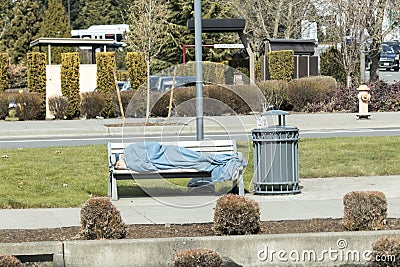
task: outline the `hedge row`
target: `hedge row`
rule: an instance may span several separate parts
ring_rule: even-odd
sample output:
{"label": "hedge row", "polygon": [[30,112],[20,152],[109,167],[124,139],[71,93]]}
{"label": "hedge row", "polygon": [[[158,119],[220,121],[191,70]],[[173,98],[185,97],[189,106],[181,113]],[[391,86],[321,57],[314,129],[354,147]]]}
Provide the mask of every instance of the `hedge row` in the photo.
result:
{"label": "hedge row", "polygon": [[126,61],[131,88],[134,90],[138,89],[142,84],[146,82],[147,72],[147,67],[146,63],[139,53],[135,52],[128,52],[126,57]]}
{"label": "hedge row", "polygon": [[[203,87],[204,113],[207,116],[213,116],[227,114],[248,114],[254,111],[261,111],[262,105],[262,101],[259,101],[263,98],[259,90],[252,88],[248,85],[238,86],[231,86],[211,85]],[[188,87],[184,88],[175,88],[173,95],[172,107],[175,115],[182,116],[195,116],[196,112],[196,107],[195,103],[196,99],[196,91],[195,87]],[[168,110],[170,101],[171,91],[164,94],[153,93],[151,99],[151,112],[152,116],[159,116],[164,117],[168,115]],[[127,112],[127,116],[143,116],[144,112],[144,106],[140,103],[143,98],[144,92],[139,91],[135,96]]]}
{"label": "hedge row", "polygon": [[294,50],[282,50],[280,51],[274,51],[268,52],[267,58],[268,60],[268,65],[269,75],[271,80],[282,80],[289,81],[292,79],[294,71]]}
{"label": "hedge row", "polygon": [[61,53],[61,87],[62,95],[68,99],[67,117],[72,118],[79,117],[80,106],[80,73],[79,71],[80,67],[80,63],[79,54],[76,52],[72,53]]}
{"label": "hedge row", "polygon": [[0,92],[2,92],[9,88],[9,83],[8,70],[9,66],[9,59],[8,54],[4,53],[0,53]]}
{"label": "hedge row", "polygon": [[[248,85],[232,86],[211,85],[203,87],[204,99],[204,115],[211,116],[229,114],[247,114],[261,111],[263,105],[273,105],[275,109],[292,110],[306,112],[335,112],[339,111],[352,112],[358,112],[357,87],[348,88],[341,85],[337,86],[334,78],[321,76],[297,79],[289,82],[280,80],[274,81],[272,80],[257,84],[259,89],[252,88]],[[83,94],[79,107],[79,113],[90,118],[101,116],[106,118],[120,116],[120,112],[116,92],[106,93],[97,92]],[[369,104],[370,111],[400,111],[400,83],[388,84],[382,81],[370,85],[371,100]],[[182,116],[196,116],[195,104],[196,100],[196,91],[194,87],[174,89],[172,105],[173,115]],[[136,91],[120,92],[126,117],[145,117],[146,105],[146,89],[142,87]],[[151,116],[167,117],[171,92],[164,93],[152,92],[150,99]],[[0,94],[0,119],[4,118],[7,114],[8,105],[10,98],[8,93]],[[52,112],[62,114],[62,106],[61,101],[54,101],[51,108]],[[25,105],[32,105],[34,110],[38,109],[31,101],[36,101],[34,97],[24,96]],[[28,118],[37,119],[44,116],[35,117],[22,115],[24,119]],[[57,118],[61,118],[65,115],[57,115]],[[44,105],[44,100],[37,102]],[[44,109],[43,105],[40,109]]]}

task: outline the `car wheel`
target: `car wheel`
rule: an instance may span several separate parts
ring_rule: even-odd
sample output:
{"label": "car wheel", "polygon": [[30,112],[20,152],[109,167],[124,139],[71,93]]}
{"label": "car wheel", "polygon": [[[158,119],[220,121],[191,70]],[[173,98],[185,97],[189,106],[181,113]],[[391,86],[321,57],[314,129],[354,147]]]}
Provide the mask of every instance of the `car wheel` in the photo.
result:
{"label": "car wheel", "polygon": [[400,67],[399,69],[399,67],[397,67],[393,69],[395,70],[393,71],[399,72]]}

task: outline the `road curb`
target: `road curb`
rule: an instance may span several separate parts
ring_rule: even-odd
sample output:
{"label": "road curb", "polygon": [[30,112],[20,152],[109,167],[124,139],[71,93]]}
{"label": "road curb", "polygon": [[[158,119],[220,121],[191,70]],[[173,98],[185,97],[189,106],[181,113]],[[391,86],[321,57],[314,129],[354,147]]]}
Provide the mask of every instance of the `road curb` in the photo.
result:
{"label": "road curb", "polygon": [[390,236],[400,236],[400,230],[383,231],[335,232],[257,235],[231,236],[189,237],[140,239],[104,240],[51,242],[5,243],[0,244],[0,253],[19,256],[40,254],[53,255],[54,266],[72,267],[89,266],[98,267],[115,266],[171,266],[173,253],[181,250],[197,248],[207,248],[218,252],[221,256],[229,258],[239,266],[336,266],[347,263],[366,264],[373,243],[380,238]]}

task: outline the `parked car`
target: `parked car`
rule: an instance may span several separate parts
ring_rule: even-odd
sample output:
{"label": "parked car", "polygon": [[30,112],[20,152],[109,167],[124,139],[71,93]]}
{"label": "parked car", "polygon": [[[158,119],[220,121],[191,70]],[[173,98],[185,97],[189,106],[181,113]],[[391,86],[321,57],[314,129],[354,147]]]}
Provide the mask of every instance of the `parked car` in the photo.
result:
{"label": "parked car", "polygon": [[394,52],[398,54],[399,56],[400,54],[400,42],[398,41],[386,41],[384,42],[383,43],[383,44],[391,46],[393,48]]}
{"label": "parked car", "polygon": [[118,81],[117,84],[118,82],[118,87],[120,91],[126,91],[131,90],[130,83],[130,81],[128,80],[126,81]]}
{"label": "parked car", "polygon": [[392,69],[398,72],[400,68],[399,63],[399,54],[396,53],[392,46],[386,44],[382,44],[382,50],[380,54],[380,58],[379,67],[385,69],[389,71]]}
{"label": "parked car", "polygon": [[[172,76],[163,76],[159,77],[158,82],[156,87],[159,92],[165,92],[171,90],[171,89],[173,85],[174,77]],[[183,87],[194,86],[196,83],[196,77],[194,76],[176,76],[175,78],[175,82],[174,87]]]}

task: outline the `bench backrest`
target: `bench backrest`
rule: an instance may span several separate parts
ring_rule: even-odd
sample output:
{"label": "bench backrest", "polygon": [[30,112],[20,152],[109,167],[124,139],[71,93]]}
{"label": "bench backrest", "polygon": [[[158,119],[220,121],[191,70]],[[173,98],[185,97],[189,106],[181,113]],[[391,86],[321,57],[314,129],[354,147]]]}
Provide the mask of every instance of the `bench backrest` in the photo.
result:
{"label": "bench backrest", "polygon": [[[219,153],[232,153],[237,152],[236,141],[234,140],[208,140],[204,141],[184,141],[158,142],[164,145],[174,145],[184,147],[198,152]],[[116,153],[123,153],[124,149],[132,143],[108,143],[108,156],[112,155]]]}

